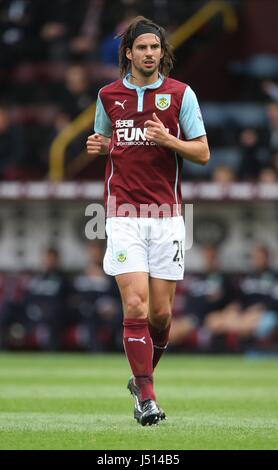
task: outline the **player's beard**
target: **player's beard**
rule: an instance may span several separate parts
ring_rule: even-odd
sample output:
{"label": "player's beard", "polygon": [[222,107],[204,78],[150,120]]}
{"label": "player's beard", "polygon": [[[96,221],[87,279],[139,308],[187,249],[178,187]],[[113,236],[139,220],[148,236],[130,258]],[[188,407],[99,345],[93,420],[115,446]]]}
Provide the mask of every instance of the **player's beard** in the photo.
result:
{"label": "player's beard", "polygon": [[154,63],[154,67],[150,69],[146,69],[139,67],[138,67],[134,65],[134,67],[139,73],[145,77],[149,77],[158,72],[159,68],[159,66],[155,64]]}

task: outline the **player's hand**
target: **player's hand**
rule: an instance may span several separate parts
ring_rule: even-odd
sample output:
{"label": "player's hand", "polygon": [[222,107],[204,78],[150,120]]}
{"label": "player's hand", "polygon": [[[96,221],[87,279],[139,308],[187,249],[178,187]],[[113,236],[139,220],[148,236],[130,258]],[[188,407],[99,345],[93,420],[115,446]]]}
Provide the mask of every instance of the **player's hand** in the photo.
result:
{"label": "player's hand", "polygon": [[104,144],[105,143],[104,138],[102,135],[96,133],[94,134],[89,136],[86,143],[88,156],[89,155],[95,156],[100,154],[102,150],[102,147]]}
{"label": "player's hand", "polygon": [[153,120],[148,120],[144,123],[144,127],[148,128],[147,129],[146,136],[147,140],[154,142],[159,145],[166,146],[168,145],[169,139],[169,133],[168,129],[166,129],[162,121],[157,117],[156,112],[151,115],[153,116]]}

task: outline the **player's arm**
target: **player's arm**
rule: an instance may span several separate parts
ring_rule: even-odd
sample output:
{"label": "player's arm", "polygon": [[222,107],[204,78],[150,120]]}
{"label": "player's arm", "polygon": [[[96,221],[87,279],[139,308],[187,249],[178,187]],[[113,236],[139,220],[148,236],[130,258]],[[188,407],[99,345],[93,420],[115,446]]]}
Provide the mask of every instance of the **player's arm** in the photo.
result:
{"label": "player's arm", "polygon": [[89,156],[105,155],[109,153],[110,137],[112,134],[112,124],[110,119],[104,107],[99,93],[96,105],[95,121],[94,124],[95,133],[89,136],[86,143],[87,147],[87,152]]}
{"label": "player's arm", "polygon": [[106,155],[109,153],[110,138],[107,137],[97,133],[96,133],[89,136],[88,137],[86,144],[87,148],[87,152],[89,156]]}
{"label": "player's arm", "polygon": [[206,135],[198,137],[194,139],[188,141],[184,141],[179,139],[172,135],[168,134],[168,138],[165,146],[172,150],[183,158],[194,163],[204,165],[209,162],[210,154],[207,138]]}
{"label": "player's arm", "polygon": [[183,158],[190,161],[195,163],[204,165],[208,162],[210,155],[208,144],[207,140],[206,135],[201,136],[191,140],[185,141],[179,139],[168,132],[163,124],[156,115],[157,114],[153,113],[153,120],[149,120],[145,122],[145,127],[147,127],[146,137],[147,139],[167,148],[178,154]]}
{"label": "player's arm", "polygon": [[155,113],[153,113],[153,120],[149,120],[145,122],[145,126],[147,127],[146,138],[151,141],[168,148],[174,152],[178,153],[184,159],[194,163],[198,163],[201,165],[205,165],[209,160],[209,151],[208,142],[206,136],[204,135],[191,140],[181,140],[173,135],[169,134],[166,129],[162,121],[160,121]]}
{"label": "player's arm", "polygon": [[168,133],[163,124],[154,113],[153,116],[153,120],[149,120],[145,124],[148,128],[146,136],[149,140],[153,140],[159,145],[167,147],[178,154],[183,158],[192,162],[204,165],[209,161],[210,154],[203,121],[197,98],[193,90],[188,86],[185,91],[183,97],[179,117],[179,125],[182,130],[186,140],[182,140]]}

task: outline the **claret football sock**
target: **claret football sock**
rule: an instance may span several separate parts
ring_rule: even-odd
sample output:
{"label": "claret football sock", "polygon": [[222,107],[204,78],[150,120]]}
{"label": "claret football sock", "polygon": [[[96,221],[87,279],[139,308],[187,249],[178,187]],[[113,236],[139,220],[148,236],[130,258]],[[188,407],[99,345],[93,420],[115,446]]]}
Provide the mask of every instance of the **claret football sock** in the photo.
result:
{"label": "claret football sock", "polygon": [[127,356],[136,384],[140,391],[140,400],[143,401],[148,399],[155,400],[155,396],[153,388],[153,368],[152,364],[153,350],[153,346],[148,327],[148,320],[147,319],[125,319],[123,323],[124,327],[124,333],[123,337],[126,356]]}
{"label": "claret football sock", "polygon": [[166,329],[158,329],[153,326],[149,321],[148,325],[151,338],[152,338],[154,351],[153,358],[153,369],[155,368],[159,361],[163,353],[164,353],[167,348],[169,337],[170,327],[170,323]]}

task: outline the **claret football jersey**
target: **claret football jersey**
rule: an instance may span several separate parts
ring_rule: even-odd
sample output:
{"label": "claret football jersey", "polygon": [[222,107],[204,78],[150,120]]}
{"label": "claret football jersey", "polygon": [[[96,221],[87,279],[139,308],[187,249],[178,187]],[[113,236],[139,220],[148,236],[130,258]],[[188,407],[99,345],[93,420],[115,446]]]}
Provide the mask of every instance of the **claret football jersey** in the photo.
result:
{"label": "claret football jersey", "polygon": [[111,138],[107,160],[104,191],[105,202],[107,217],[122,216],[148,217],[157,214],[155,210],[150,211],[149,207],[162,208],[162,212],[158,209],[157,216],[180,216],[182,158],[169,149],[147,140],[145,136],[147,130],[144,125],[147,120],[152,119],[154,111],[169,133],[180,139],[189,140],[202,136],[206,134],[197,98],[190,86],[176,80],[160,75],[158,81],[152,84],[141,87],[130,83],[128,74],[123,80],[118,80],[100,89],[98,97],[94,128],[95,132]]}

